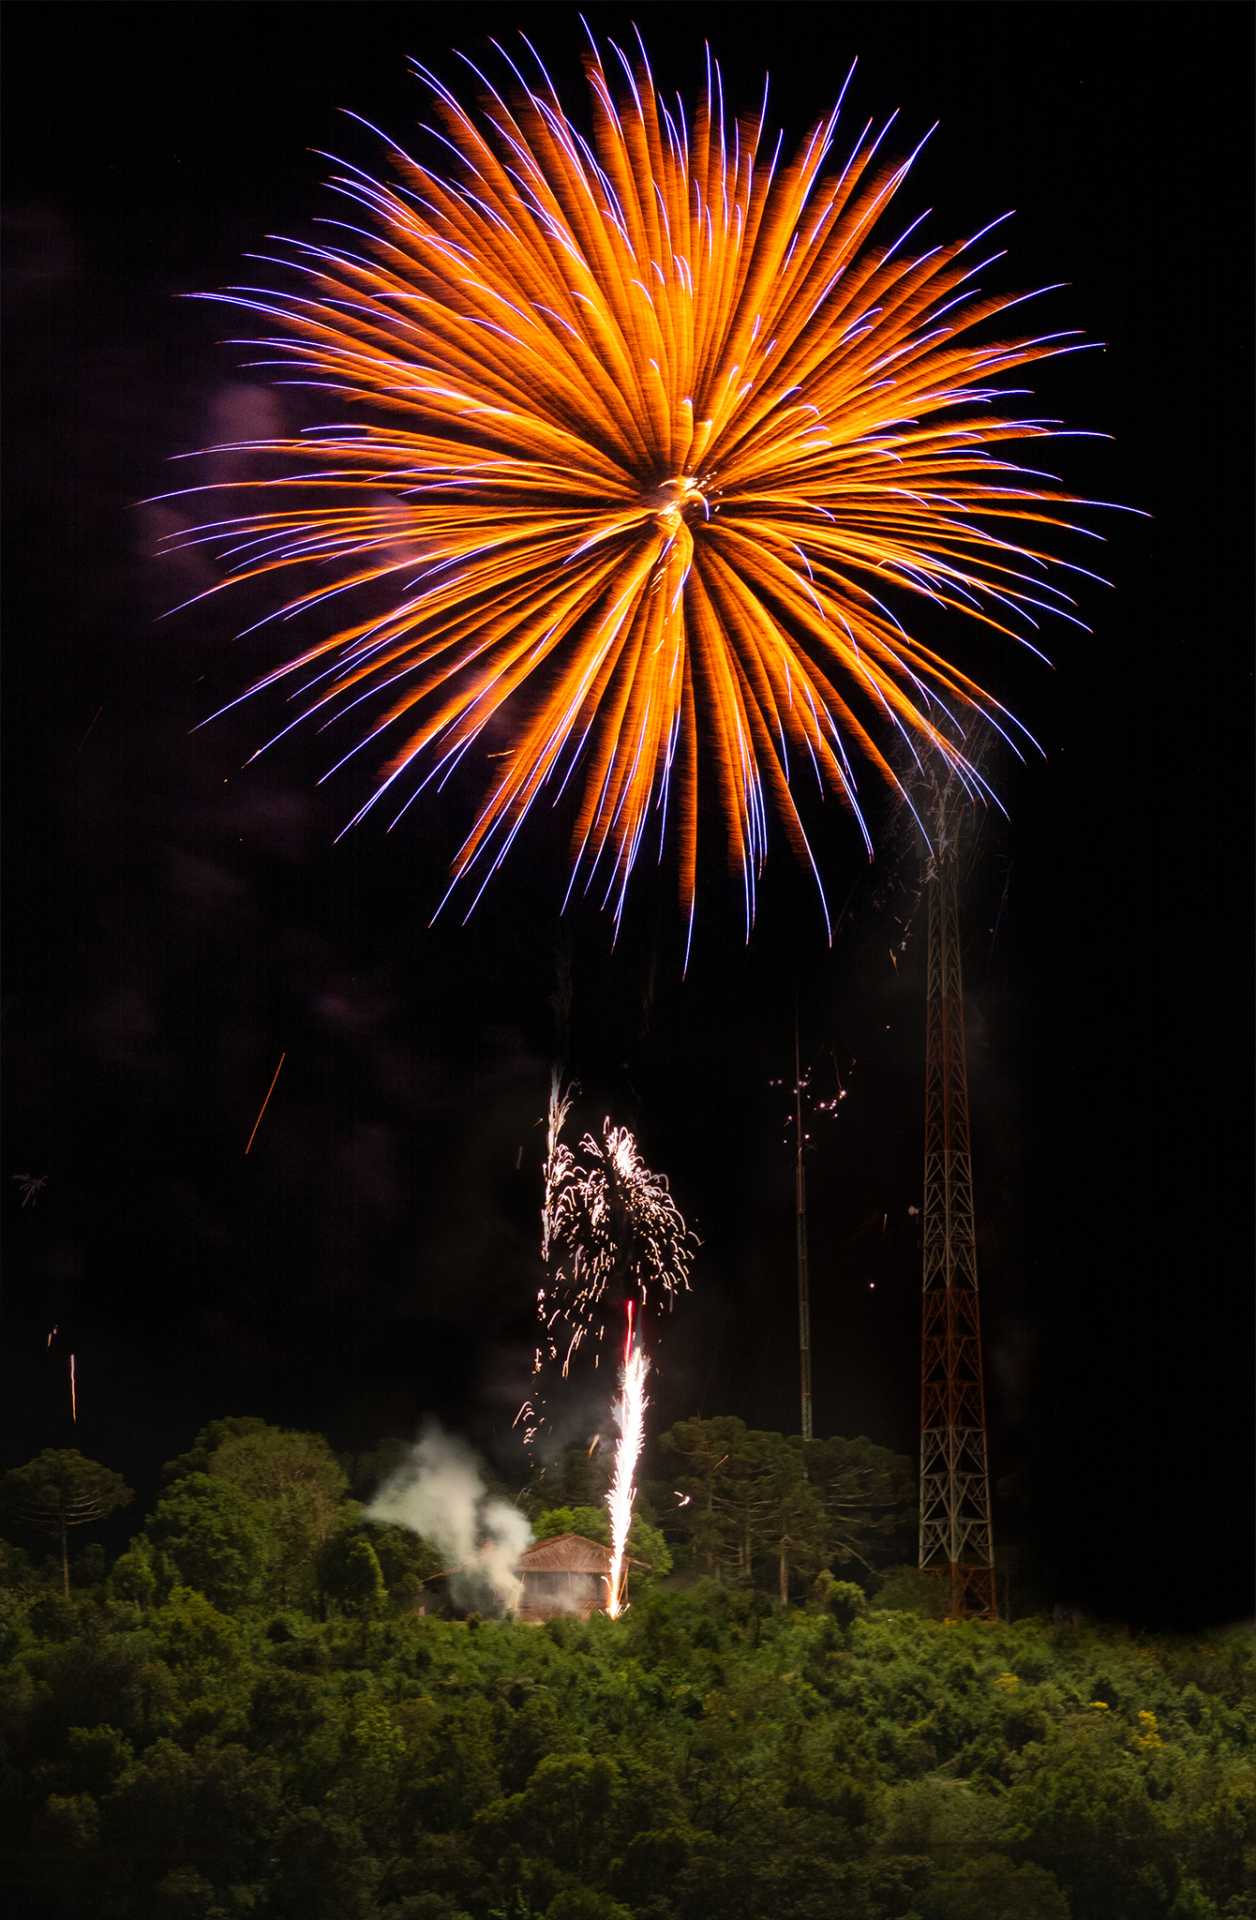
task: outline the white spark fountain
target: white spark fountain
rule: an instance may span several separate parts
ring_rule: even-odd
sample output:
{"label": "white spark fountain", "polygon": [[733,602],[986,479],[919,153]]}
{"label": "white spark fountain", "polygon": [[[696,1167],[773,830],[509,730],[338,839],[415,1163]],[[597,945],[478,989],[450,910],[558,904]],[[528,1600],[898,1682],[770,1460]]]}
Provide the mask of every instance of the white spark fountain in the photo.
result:
{"label": "white spark fountain", "polygon": [[607,1498],[612,1540],[612,1558],[608,1581],[607,1614],[614,1619],[624,1611],[626,1584],[626,1545],[635,1494],[634,1478],[644,1439],[644,1412],[648,1403],[643,1390],[649,1364],[639,1338],[633,1343],[633,1304],[628,1302],[628,1324],[620,1397],[613,1412],[619,1431],[613,1483]]}

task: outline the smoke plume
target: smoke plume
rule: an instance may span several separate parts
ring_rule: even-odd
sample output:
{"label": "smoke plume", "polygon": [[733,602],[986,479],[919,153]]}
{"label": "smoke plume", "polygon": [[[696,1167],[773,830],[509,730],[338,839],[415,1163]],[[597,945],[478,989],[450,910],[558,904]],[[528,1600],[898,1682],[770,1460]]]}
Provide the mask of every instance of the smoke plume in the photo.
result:
{"label": "smoke plume", "polygon": [[465,1442],[444,1432],[437,1421],[429,1421],[403,1464],[389,1476],[366,1511],[366,1518],[405,1526],[434,1544],[454,1574],[450,1589],[457,1604],[501,1614],[514,1604],[519,1582],[512,1567],[533,1537],[529,1523],[517,1509],[486,1491],[477,1460]]}

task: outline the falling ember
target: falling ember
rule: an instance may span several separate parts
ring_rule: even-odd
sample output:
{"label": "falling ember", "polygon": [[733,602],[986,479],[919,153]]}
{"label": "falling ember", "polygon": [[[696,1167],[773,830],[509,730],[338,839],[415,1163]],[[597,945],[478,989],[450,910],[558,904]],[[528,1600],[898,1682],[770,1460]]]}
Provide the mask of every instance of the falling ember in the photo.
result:
{"label": "falling ember", "polygon": [[69,1359],[69,1371],[72,1417],[75,1423],[77,1419],[76,1400],[75,1357],[72,1353]]}
{"label": "falling ember", "polygon": [[608,1591],[607,1614],[614,1619],[624,1611],[627,1569],[626,1544],[635,1493],[633,1482],[644,1439],[644,1412],[648,1403],[644,1394],[644,1383],[649,1364],[644,1354],[639,1335],[634,1343],[632,1302],[627,1303],[628,1324],[620,1398],[615,1407],[615,1419],[619,1429],[614,1478],[607,1502],[612,1536],[612,1561],[607,1581]]}
{"label": "falling ember", "polygon": [[245,1155],[248,1155],[265,1111],[276,1084],[286,1056],[286,1049],[281,1054],[279,1062],[256,1120],[245,1149]]}

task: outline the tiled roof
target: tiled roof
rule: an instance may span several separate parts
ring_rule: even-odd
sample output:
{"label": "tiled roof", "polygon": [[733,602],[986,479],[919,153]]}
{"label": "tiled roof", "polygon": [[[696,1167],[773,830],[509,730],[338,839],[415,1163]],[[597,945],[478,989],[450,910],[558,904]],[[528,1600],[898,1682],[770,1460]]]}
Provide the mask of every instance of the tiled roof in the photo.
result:
{"label": "tiled roof", "polygon": [[[608,1576],[612,1551],[599,1543],[575,1534],[565,1534],[536,1542],[521,1553],[513,1570],[519,1574],[557,1571],[595,1574],[602,1577]],[[628,1563],[631,1568],[648,1571],[649,1564],[631,1559]]]}
{"label": "tiled roof", "polygon": [[[532,1572],[560,1572],[593,1574],[605,1579],[609,1574],[612,1550],[582,1536],[566,1534],[536,1542],[522,1552],[511,1570],[519,1576]],[[472,1559],[461,1566],[445,1569],[428,1577],[426,1584],[463,1572],[475,1573],[477,1564]],[[651,1564],[628,1557],[626,1564],[631,1571],[650,1572]]]}

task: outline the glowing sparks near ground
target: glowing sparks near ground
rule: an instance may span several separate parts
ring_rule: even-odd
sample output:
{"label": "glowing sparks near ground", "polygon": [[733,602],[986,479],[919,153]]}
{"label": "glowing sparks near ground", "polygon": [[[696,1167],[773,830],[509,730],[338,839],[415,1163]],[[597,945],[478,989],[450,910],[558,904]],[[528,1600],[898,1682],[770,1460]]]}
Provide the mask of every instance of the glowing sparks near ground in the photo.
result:
{"label": "glowing sparks near ground", "polygon": [[607,1500],[612,1542],[612,1556],[608,1581],[607,1613],[614,1619],[624,1610],[627,1574],[626,1545],[632,1518],[635,1472],[644,1441],[644,1413],[648,1402],[643,1391],[648,1365],[639,1336],[634,1340],[632,1302],[627,1303],[627,1331],[619,1397],[613,1413],[619,1432],[612,1485]]}
{"label": "glowing sparks near ground", "polygon": [[726,117],[718,67],[691,119],[658,96],[643,52],[635,68],[615,49],[623,79],[619,103],[596,50],[588,55],[592,140],[569,121],[543,68],[505,99],[487,84],[478,118],[430,75],[445,157],[439,173],[393,148],[394,185],[349,168],[332,181],[358,223],[325,244],[292,243],[295,289],[238,288],[210,295],[260,316],[266,362],[337,398],[334,424],[246,448],[290,463],[273,478],[247,480],[263,505],[180,536],[225,550],[236,578],[313,569],[279,613],[322,617],[323,603],[364,590],[362,609],[255,685],[293,684],[299,720],[369,716],[331,771],[366,749],[377,757],[378,781],[356,819],[385,799],[397,813],[477,748],[495,771],[486,799],[453,864],[454,883],[496,870],[540,793],[574,789],[570,884],[599,882],[617,917],[652,815],[661,851],[674,820],[681,893],[692,925],[701,797],[716,802],[750,919],[772,811],[801,860],[816,868],[798,807],[800,775],[850,808],[871,848],[855,793],[859,760],[897,784],[884,749],[897,737],[982,783],[955,748],[977,711],[1005,730],[1008,716],[969,676],[908,633],[891,603],[959,612],[993,633],[1020,639],[1045,610],[1071,618],[1039,542],[1070,497],[1001,455],[1005,444],[1050,436],[1053,423],[1015,417],[1001,375],[1070,347],[1068,335],[989,333],[1017,299],[979,291],[985,233],[916,254],[873,236],[912,164],[879,158],[888,125],[836,149],[838,108],[815,127],[791,161],[763,143],[764,117]]}

